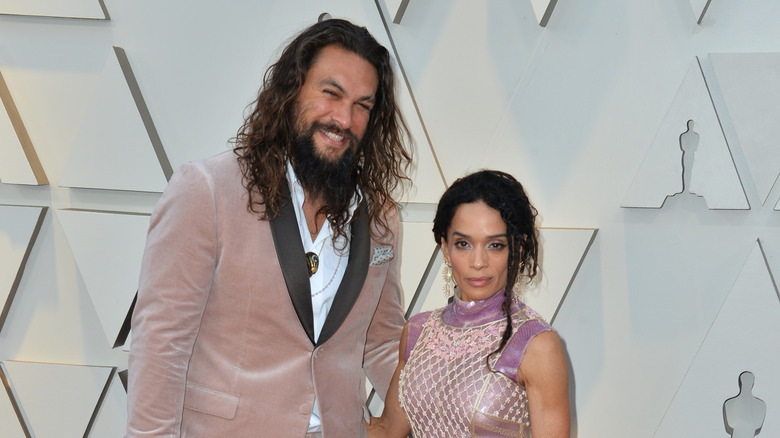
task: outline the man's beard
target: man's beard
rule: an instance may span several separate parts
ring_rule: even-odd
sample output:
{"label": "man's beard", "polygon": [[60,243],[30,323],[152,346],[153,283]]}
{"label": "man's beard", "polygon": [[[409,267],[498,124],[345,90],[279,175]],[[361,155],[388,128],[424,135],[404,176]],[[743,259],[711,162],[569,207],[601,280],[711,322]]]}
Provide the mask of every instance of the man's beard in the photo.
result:
{"label": "man's beard", "polygon": [[[291,163],[298,179],[306,192],[306,196],[314,200],[322,202],[328,214],[339,216],[346,212],[356,191],[358,179],[358,169],[354,161],[355,137],[352,137],[341,157],[333,161],[321,156],[314,143],[314,134],[319,130],[328,127],[315,121],[309,129],[298,135],[293,141],[291,155]],[[345,131],[344,136],[349,136],[352,134]]]}

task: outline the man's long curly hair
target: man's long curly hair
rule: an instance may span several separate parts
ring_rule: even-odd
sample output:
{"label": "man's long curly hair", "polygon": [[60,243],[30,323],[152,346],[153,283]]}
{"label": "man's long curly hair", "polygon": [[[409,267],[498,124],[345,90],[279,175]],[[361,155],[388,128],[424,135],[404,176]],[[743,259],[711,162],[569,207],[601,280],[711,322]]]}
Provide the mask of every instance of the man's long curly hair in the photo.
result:
{"label": "man's long curly hair", "polygon": [[433,224],[433,232],[437,245],[447,241],[449,230],[454,216],[459,206],[481,201],[494,210],[498,211],[507,228],[508,248],[507,283],[503,292],[505,297],[503,307],[506,317],[506,326],[499,346],[491,355],[498,352],[506,345],[512,334],[511,304],[514,285],[523,277],[529,282],[538,274],[539,236],[536,224],[537,210],[531,203],[520,182],[508,173],[495,170],[482,170],[456,180],[443,194],[438,205]]}
{"label": "man's long curly hair", "polygon": [[[411,160],[411,152],[404,143],[411,145],[411,139],[395,98],[395,77],[388,50],[378,43],[365,28],[340,19],[330,19],[319,22],[304,30],[285,47],[278,61],[266,70],[261,89],[250,114],[232,141],[243,173],[244,185],[248,192],[248,210],[260,214],[261,219],[269,220],[277,217],[284,199],[282,188],[286,183],[285,164],[296,136],[297,98],[306,78],[307,73],[324,47],[334,45],[360,56],[376,68],[378,79],[375,101],[361,145],[355,152],[355,161],[358,165],[358,187],[367,203],[369,223],[378,225],[375,229],[384,237],[389,231],[385,218],[388,208],[394,207],[393,194],[400,194],[410,180],[407,175]],[[328,218],[336,236],[345,236],[346,212],[329,212]]]}

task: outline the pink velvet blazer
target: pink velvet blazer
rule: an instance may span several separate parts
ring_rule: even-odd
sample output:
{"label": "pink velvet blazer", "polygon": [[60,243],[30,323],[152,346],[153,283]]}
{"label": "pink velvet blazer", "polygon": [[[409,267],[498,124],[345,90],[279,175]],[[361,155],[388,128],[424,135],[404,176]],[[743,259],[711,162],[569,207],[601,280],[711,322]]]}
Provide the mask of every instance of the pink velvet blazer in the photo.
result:
{"label": "pink velvet blazer", "polygon": [[247,210],[247,196],[235,154],[230,150],[208,159],[184,165],[177,170],[152,214],[133,319],[128,382],[128,437],[304,437],[316,394],[324,437],[365,437],[362,368],[383,398],[397,361],[398,342],[404,322],[398,270],[398,219],[396,210],[387,217],[393,232],[384,242],[375,241],[362,206],[353,226],[348,267],[317,343],[313,342],[313,324],[309,285],[302,245],[292,208],[289,203],[274,221],[263,221]]}

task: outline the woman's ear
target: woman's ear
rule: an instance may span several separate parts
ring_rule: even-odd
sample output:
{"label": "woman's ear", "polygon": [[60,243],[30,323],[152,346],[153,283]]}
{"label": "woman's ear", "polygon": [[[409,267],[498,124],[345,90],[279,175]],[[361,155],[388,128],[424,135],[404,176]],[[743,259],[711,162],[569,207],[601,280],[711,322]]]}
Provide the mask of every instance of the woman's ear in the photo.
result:
{"label": "woman's ear", "polygon": [[444,260],[445,264],[449,264],[450,262],[447,245],[446,244],[446,239],[442,238],[440,243],[440,247],[444,257]]}

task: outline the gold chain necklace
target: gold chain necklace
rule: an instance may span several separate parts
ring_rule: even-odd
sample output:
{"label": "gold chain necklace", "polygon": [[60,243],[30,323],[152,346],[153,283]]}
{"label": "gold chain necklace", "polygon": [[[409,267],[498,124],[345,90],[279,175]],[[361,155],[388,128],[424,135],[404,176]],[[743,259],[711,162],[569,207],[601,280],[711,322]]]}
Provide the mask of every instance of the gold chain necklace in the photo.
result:
{"label": "gold chain necklace", "polygon": [[339,255],[339,259],[336,267],[332,276],[326,285],[321,289],[317,292],[310,295],[314,297],[320,294],[326,290],[331,284],[334,280],[336,275],[337,275],[341,262],[343,255],[341,252]]}

